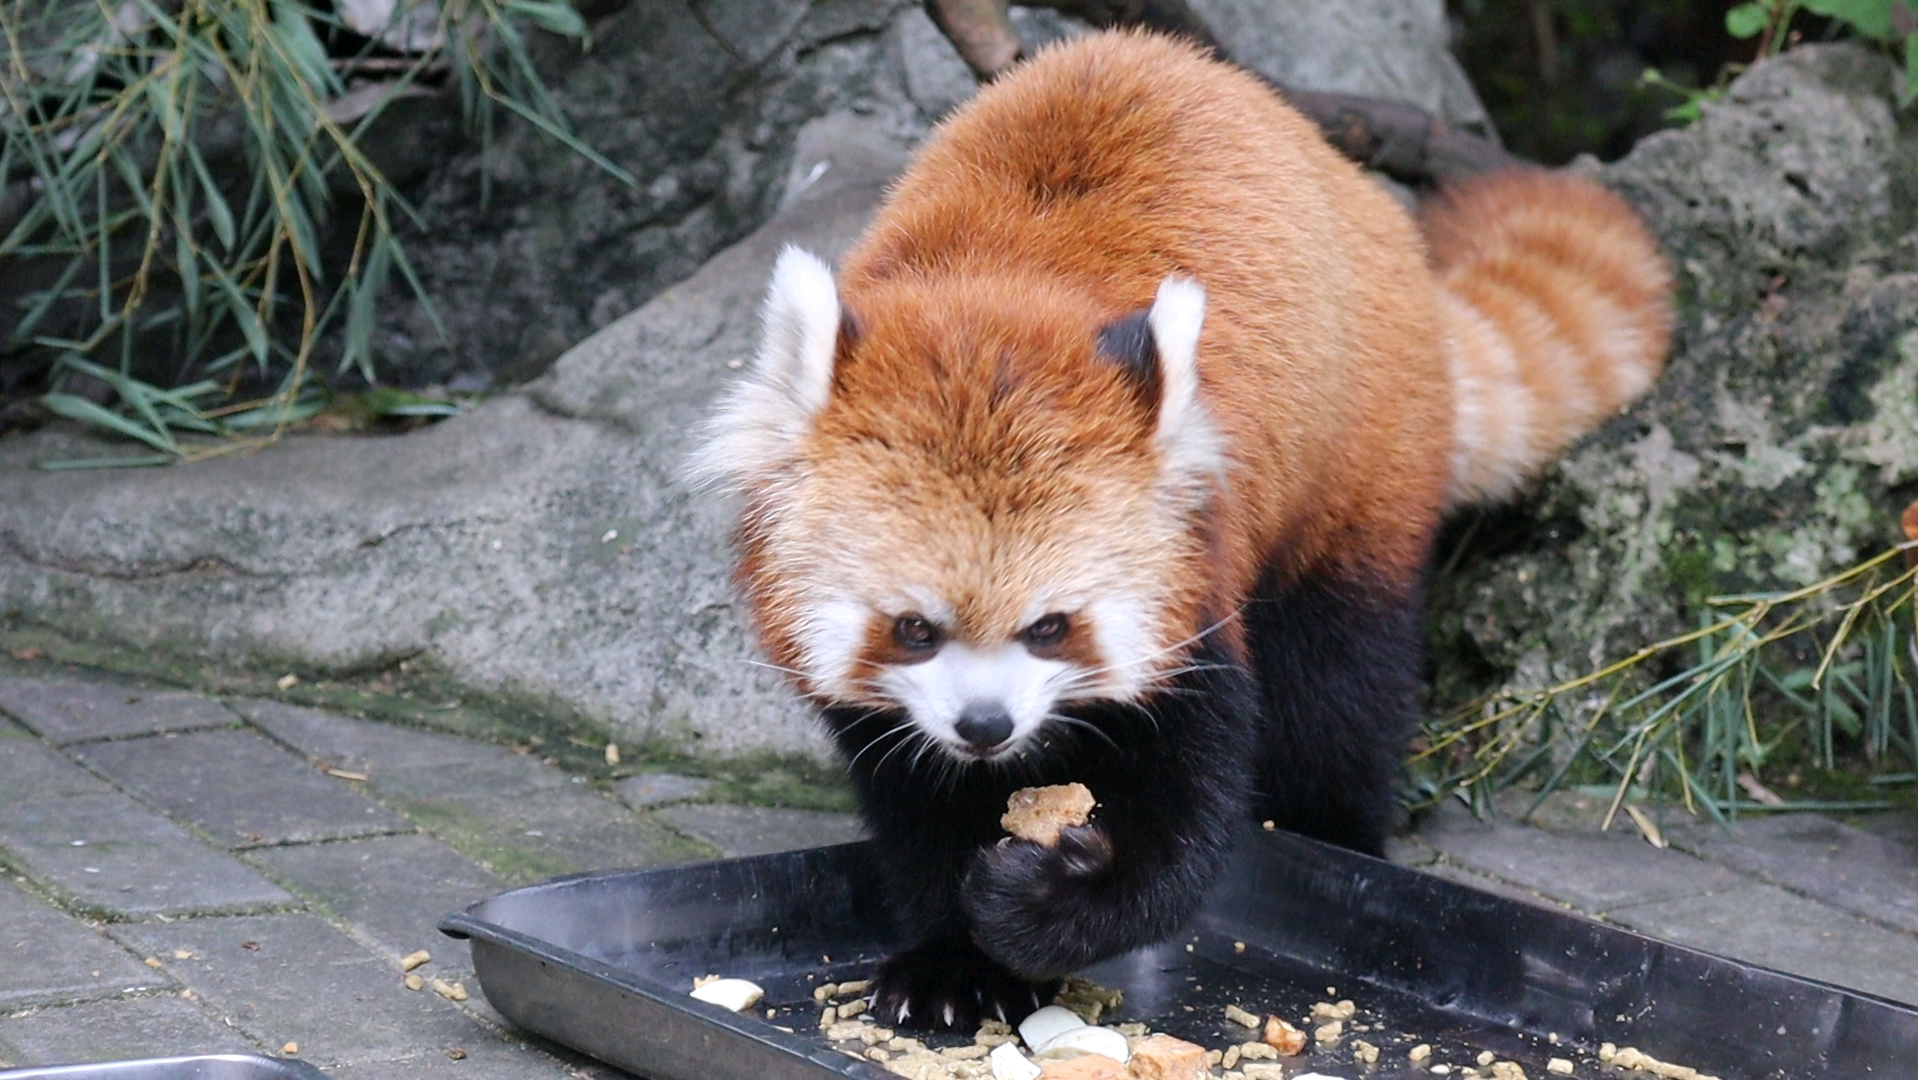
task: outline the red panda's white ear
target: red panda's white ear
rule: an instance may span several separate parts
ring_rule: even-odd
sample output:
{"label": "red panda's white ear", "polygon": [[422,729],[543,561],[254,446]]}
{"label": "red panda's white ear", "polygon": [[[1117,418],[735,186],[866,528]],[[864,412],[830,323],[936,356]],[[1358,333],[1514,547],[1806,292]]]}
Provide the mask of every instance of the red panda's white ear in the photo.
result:
{"label": "red panda's white ear", "polygon": [[696,482],[739,487],[786,465],[830,394],[835,353],[842,327],[842,313],[832,272],[823,262],[799,248],[787,246],[777,259],[764,305],[762,334],[751,372],[728,393],[706,425],[703,441],[688,463],[688,473]]}
{"label": "red panda's white ear", "polygon": [[755,359],[755,378],[783,392],[808,418],[824,405],[829,394],[836,342],[842,322],[836,284],[829,268],[815,256],[790,245],[781,252],[774,269],[764,307],[761,344]]}
{"label": "red panda's white ear", "polygon": [[1204,484],[1224,471],[1223,443],[1200,398],[1197,353],[1206,307],[1206,291],[1194,280],[1174,275],[1162,280],[1147,316],[1159,364],[1160,392],[1156,435],[1168,480],[1181,488]]}

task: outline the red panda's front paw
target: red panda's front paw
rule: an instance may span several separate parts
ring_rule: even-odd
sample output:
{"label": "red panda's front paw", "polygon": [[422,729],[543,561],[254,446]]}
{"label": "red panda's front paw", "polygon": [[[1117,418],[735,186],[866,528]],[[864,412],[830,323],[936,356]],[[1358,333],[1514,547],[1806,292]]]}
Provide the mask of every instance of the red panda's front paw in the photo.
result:
{"label": "red panda's front paw", "polygon": [[1007,841],[981,851],[965,881],[963,894],[966,911],[974,926],[974,939],[986,954],[1029,978],[1061,976],[1080,966],[1088,949],[1097,949],[1096,943],[1079,941],[1077,929],[1099,891],[1098,884],[1112,868],[1113,850],[1109,834],[1095,824],[1062,829],[1057,846],[1049,848],[1031,842]]}
{"label": "red panda's front paw", "polygon": [[971,942],[960,938],[937,938],[885,958],[875,972],[871,1012],[873,1019],[882,1025],[915,1029],[974,1032],[983,1019],[998,1019],[1015,1025],[1053,996],[1057,983],[1025,981],[981,953]]}

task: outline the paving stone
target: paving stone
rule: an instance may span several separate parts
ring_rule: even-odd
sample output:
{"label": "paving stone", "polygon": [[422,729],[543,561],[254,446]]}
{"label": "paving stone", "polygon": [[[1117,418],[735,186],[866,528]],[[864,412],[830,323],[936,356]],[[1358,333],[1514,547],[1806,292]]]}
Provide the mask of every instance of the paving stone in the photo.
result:
{"label": "paving stone", "polygon": [[1389,837],[1385,846],[1387,860],[1399,865],[1414,867],[1423,867],[1438,860],[1439,855],[1437,851],[1417,836]]}
{"label": "paving stone", "polygon": [[1667,832],[1674,844],[1735,869],[1908,932],[1918,933],[1918,849],[1812,814],[1783,814],[1770,817],[1742,820],[1730,827],[1698,826]]}
{"label": "paving stone", "polygon": [[424,947],[433,953],[438,968],[458,955],[461,968],[467,963],[464,949],[456,949],[434,929],[440,917],[504,890],[507,883],[430,836],[404,835],[342,842],[261,849],[249,857],[299,892],[319,902],[378,942],[395,958]]}
{"label": "paving stone", "polygon": [[1918,850],[1918,810],[1903,810],[1870,815],[1856,822],[1857,827],[1889,841],[1903,845],[1912,850]]}
{"label": "paving stone", "polygon": [[614,785],[614,791],[625,804],[636,810],[644,810],[698,798],[713,786],[713,780],[670,773],[653,773],[624,778]]}
{"label": "paving stone", "polygon": [[1478,822],[1463,813],[1441,816],[1420,832],[1422,840],[1458,864],[1596,913],[1627,904],[1709,893],[1739,886],[1749,879],[1725,867],[1705,862],[1675,849],[1657,850],[1635,834],[1558,832],[1500,822]]}
{"label": "paving stone", "polygon": [[1769,884],[1752,882],[1711,895],[1659,901],[1622,908],[1608,914],[1611,921],[1654,936],[1753,963],[1918,1005],[1918,937],[1889,930]]}
{"label": "paving stone", "polygon": [[713,857],[713,849],[686,839],[649,815],[638,814],[584,786],[568,784],[565,788],[515,793],[501,793],[486,789],[398,801],[394,804],[433,833],[512,884],[524,884],[561,874],[699,860]]}
{"label": "paving stone", "polygon": [[[528,760],[506,748],[378,721],[349,717],[278,702],[242,699],[231,702],[234,710],[274,737],[319,762],[367,775],[376,785],[419,771],[454,765],[486,765],[504,757]],[[528,762],[539,767],[537,759]]]}
{"label": "paving stone", "polygon": [[169,986],[170,982],[109,938],[5,880],[0,880],[0,1010],[82,1001]]}
{"label": "paving stone", "polygon": [[177,818],[188,821],[227,848],[354,837],[412,830],[412,824],[253,731],[222,730],[90,744],[75,751],[79,757],[126,789]]}
{"label": "paving stone", "polygon": [[0,678],[0,709],[11,714],[46,739],[58,745],[97,739],[228,726],[236,723],[236,716],[219,702],[203,696],[179,691],[160,691],[60,680]]}
{"label": "paving stone", "polygon": [[11,805],[0,817],[0,847],[8,851],[29,875],[75,898],[80,904],[120,917],[216,911],[243,911],[291,904],[293,897],[229,855],[213,849],[125,795],[116,792],[29,801]]}
{"label": "paving stone", "polygon": [[0,1017],[0,1044],[10,1049],[16,1065],[70,1064],[211,1053],[259,1053],[262,1049],[191,1001],[172,995],[87,1003]]}
{"label": "paving stone", "polygon": [[67,795],[112,791],[109,785],[68,760],[17,725],[0,719],[0,807],[16,802]]}
{"label": "paving stone", "polygon": [[713,846],[728,857],[761,854],[854,841],[863,836],[860,820],[855,815],[815,811],[715,804],[667,807],[655,814],[677,830]]}
{"label": "paving stone", "polygon": [[262,1045],[276,1048],[288,1041],[298,1042],[301,1058],[322,1066],[433,1057],[451,1047],[494,1037],[482,1025],[431,991],[407,991],[397,965],[377,957],[322,920],[304,913],[260,916],[219,917],[115,927],[112,932],[137,950],[170,958],[177,949],[191,953],[191,959],[164,961],[170,974],[200,995],[210,1010]]}
{"label": "paving stone", "polygon": [[[530,1080],[588,1078],[611,1080],[627,1080],[628,1074],[557,1047],[537,1047],[513,1035],[503,1035],[476,1026],[474,1039],[440,1052],[383,1062],[348,1065],[327,1071],[329,1080],[514,1080]],[[457,1049],[462,1056],[455,1060],[449,1051]],[[547,1050],[560,1050],[559,1056]]]}
{"label": "paving stone", "polygon": [[319,760],[366,773],[377,796],[510,883],[522,884],[561,874],[606,868],[647,865],[709,857],[713,853],[590,789],[583,781],[530,755],[443,734],[419,731],[272,702],[240,701],[237,710],[279,740]]}

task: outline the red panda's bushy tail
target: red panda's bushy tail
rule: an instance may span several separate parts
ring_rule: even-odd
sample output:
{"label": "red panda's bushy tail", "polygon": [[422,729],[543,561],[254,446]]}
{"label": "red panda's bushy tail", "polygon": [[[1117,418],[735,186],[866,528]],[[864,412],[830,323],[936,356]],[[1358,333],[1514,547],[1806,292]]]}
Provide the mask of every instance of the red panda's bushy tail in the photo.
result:
{"label": "red panda's bushy tail", "polygon": [[1669,341],[1671,276],[1655,241],[1635,212],[1619,197],[1587,178],[1541,170],[1512,170],[1475,178],[1428,200],[1418,213],[1438,280],[1446,349],[1455,389],[1455,431],[1450,506],[1507,498],[1570,442],[1639,396],[1659,375]]}

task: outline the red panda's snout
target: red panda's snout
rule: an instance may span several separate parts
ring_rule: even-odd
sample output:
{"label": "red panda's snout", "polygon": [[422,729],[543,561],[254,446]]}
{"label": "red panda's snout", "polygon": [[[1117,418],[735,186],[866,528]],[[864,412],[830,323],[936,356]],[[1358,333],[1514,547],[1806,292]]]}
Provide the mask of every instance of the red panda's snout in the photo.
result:
{"label": "red panda's snout", "polygon": [[808,254],[788,248],[775,268],[754,368],[721,405],[694,470],[741,495],[737,577],[762,647],[800,692],[821,704],[899,712],[904,727],[957,760],[997,759],[1029,751],[1048,727],[1079,725],[1066,707],[1092,701],[1139,702],[1181,669],[1198,628],[1207,507],[1226,467],[1223,443],[1202,401],[1195,358],[1206,297],[1197,283],[1169,277],[1144,309],[1134,311],[1028,280],[956,282],[929,300],[924,291],[868,285],[843,302],[830,270]]}

